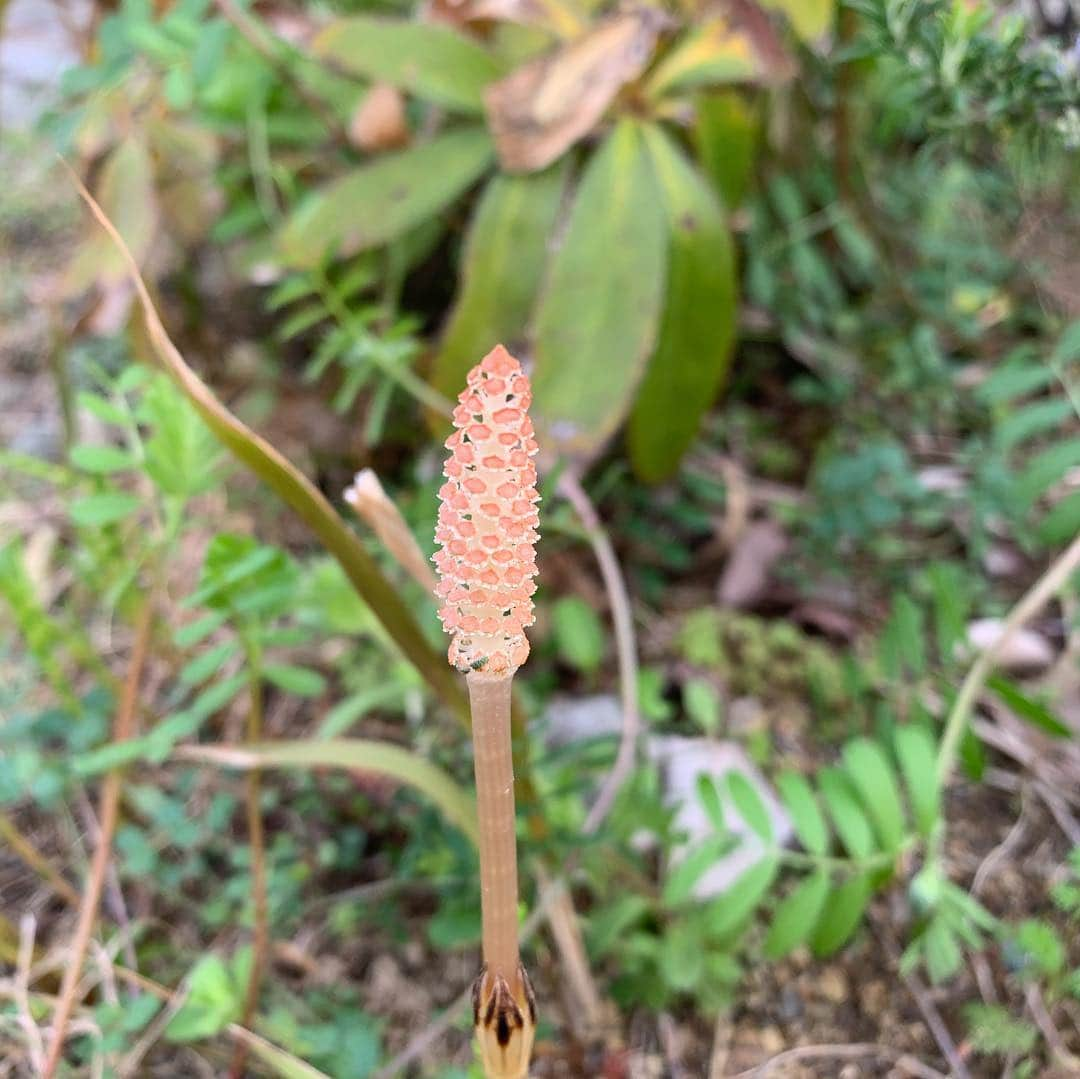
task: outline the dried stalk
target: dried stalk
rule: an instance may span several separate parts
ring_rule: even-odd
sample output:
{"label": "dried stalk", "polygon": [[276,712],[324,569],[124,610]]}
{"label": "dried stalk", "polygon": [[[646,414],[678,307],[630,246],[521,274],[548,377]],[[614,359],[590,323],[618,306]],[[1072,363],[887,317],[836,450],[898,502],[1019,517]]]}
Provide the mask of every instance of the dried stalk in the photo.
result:
{"label": "dried stalk", "polygon": [[[122,775],[120,769],[113,769],[106,775],[101,796],[100,835],[92,863],[89,881],[79,911],[79,916],[53,1019],[52,1041],[42,1074],[43,1079],[53,1079],[60,1064],[67,1028],[75,1005],[79,979],[99,907],[111,854],[112,842],[118,820]],[[114,726],[113,738],[114,744],[127,741],[133,733],[139,683],[146,658],[152,620],[152,604],[148,600],[143,606],[137,626],[134,646]]]}

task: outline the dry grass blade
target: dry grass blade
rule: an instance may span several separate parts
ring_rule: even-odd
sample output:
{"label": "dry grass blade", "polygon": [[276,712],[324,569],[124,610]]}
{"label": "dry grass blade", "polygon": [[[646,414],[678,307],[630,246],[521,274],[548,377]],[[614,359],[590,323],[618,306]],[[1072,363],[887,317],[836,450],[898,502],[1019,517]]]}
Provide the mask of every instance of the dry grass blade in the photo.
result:
{"label": "dry grass blade", "polygon": [[246,466],[264,481],[310,527],[327,551],[337,559],[358,592],[386,628],[389,635],[426,680],[437,697],[467,725],[468,717],[467,700],[457,679],[427,643],[417,623],[395,589],[322,493],[283,455],[229,412],[190,368],[166,332],[137,265],[123,238],[75,173],[69,169],[72,179],[97,221],[116,244],[139,297],[151,341],[165,371],[193,405],[219,440]]}
{"label": "dry grass blade", "polygon": [[[101,797],[100,836],[93,858],[89,881],[79,909],[78,921],[53,1018],[52,1041],[42,1074],[45,1079],[52,1079],[60,1064],[67,1027],[75,1005],[80,973],[89,944],[104,887],[117,822],[122,780],[121,772],[114,768],[105,778]],[[128,740],[133,732],[139,683],[146,658],[152,620],[152,603],[146,601],[140,614],[133,649],[114,725],[113,740],[118,743]]]}

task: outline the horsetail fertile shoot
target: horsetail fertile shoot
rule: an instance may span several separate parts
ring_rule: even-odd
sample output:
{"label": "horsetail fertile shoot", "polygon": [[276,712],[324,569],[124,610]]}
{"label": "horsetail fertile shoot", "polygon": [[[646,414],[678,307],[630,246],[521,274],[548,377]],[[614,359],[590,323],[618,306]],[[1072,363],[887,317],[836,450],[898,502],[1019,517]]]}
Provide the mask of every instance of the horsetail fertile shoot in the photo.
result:
{"label": "horsetail fertile shoot", "polygon": [[433,558],[439,573],[440,619],[451,638],[449,662],[466,676],[470,699],[479,822],[483,965],[473,988],[474,1022],[487,1079],[522,1079],[527,1075],[536,1022],[534,995],[519,955],[517,862],[510,720],[512,676],[530,653],[524,629],[532,623],[537,532],[536,445],[528,412],[532,390],[520,363],[499,345],[471,370],[452,418],[456,429],[449,439],[436,536],[440,549]]}

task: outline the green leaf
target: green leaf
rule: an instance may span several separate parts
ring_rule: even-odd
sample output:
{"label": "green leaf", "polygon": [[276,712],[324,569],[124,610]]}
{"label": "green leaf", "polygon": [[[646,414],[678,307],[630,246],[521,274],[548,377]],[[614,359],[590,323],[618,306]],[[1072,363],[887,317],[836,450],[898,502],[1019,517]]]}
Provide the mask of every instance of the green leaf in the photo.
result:
{"label": "green leaf", "polygon": [[762,58],[755,50],[748,33],[721,14],[694,23],[673,46],[654,69],[647,81],[646,94],[654,100],[670,93],[702,86],[746,81],[763,72]]}
{"label": "green leaf", "polygon": [[879,744],[869,739],[863,738],[851,741],[844,747],[843,758],[848,776],[855,787],[874,826],[883,849],[889,851],[897,851],[905,833],[904,814],[895,773],[891,763]]}
{"label": "green leaf", "polygon": [[728,836],[719,834],[708,836],[685,856],[667,875],[663,889],[664,904],[670,907],[678,906],[690,898],[694,888],[700,879],[731,847],[731,840]]}
{"label": "green leaf", "polygon": [[488,183],[470,222],[460,274],[461,288],[432,368],[431,383],[449,399],[454,400],[464,387],[468,370],[499,341],[511,346],[523,338],[543,274],[568,171],[564,164],[541,172],[519,175],[498,174]]}
{"label": "green leaf", "polygon": [[1038,1029],[1032,1024],[1021,1019],[1015,1018],[1004,1006],[974,1002],[964,1006],[963,1012],[968,1029],[968,1038],[976,1052],[982,1054],[1008,1055],[1012,1054],[1027,1055],[1034,1049],[1039,1039]]}
{"label": "green leaf", "polygon": [[1070,541],[1080,530],[1080,492],[1073,492],[1054,505],[1039,524],[1038,529],[1040,541],[1048,545],[1055,545]]}
{"label": "green leaf", "polygon": [[285,691],[299,696],[316,697],[322,694],[326,687],[326,680],[321,674],[310,669],[289,664],[266,664],[262,671],[266,679]]}
{"label": "green leaf", "polygon": [[1050,398],[1023,405],[999,423],[994,433],[995,441],[999,449],[1004,452],[1039,434],[1056,431],[1072,413],[1072,406],[1069,401],[1061,398]]}
{"label": "green leaf", "polygon": [[148,474],[162,492],[186,498],[211,490],[218,481],[221,455],[218,443],[203,420],[192,406],[166,378],[158,376],[154,379],[143,395],[141,409],[154,429],[145,446],[145,467]]}
{"label": "green leaf", "polygon": [[809,783],[802,775],[786,771],[777,777],[776,784],[783,802],[791,818],[794,829],[801,843],[810,854],[825,855],[829,848],[829,832],[826,822]]}
{"label": "green leaf", "polygon": [[537,313],[533,413],[552,453],[559,450],[583,456],[593,453],[614,431],[627,411],[657,337],[664,284],[665,238],[664,216],[638,126],[630,120],[622,120],[589,162],[575,198],[563,243],[555,254]]}
{"label": "green leaf", "polygon": [[740,815],[749,827],[768,845],[773,842],[773,829],[768,810],[757,790],[744,774],[738,771],[730,771],[725,778],[727,791]]}
{"label": "green leaf", "polygon": [[70,454],[71,463],[84,471],[102,475],[133,469],[138,463],[136,458],[129,451],[113,446],[80,444],[72,447]]}
{"label": "green leaf", "polygon": [[496,59],[473,39],[465,37],[446,25],[368,16],[352,16],[333,21],[315,37],[310,48],[315,55],[332,61],[344,69],[375,81],[387,82],[402,90],[438,105],[474,113],[483,112],[483,88],[505,72]]}
{"label": "green leaf", "polygon": [[1012,682],[996,673],[988,678],[986,684],[1012,711],[1029,723],[1055,738],[1070,738],[1074,732],[1056,717],[1047,706],[1028,696]]}
{"label": "green leaf", "polygon": [[721,703],[719,694],[713,684],[705,679],[691,678],[686,681],[682,688],[683,705],[687,714],[704,733],[711,736],[718,731],[721,721]]}
{"label": "green leaf", "polygon": [[819,921],[829,889],[830,879],[828,870],[818,868],[777,905],[769,931],[764,943],[764,954],[771,959],[777,959],[785,955],[809,938]]}
{"label": "green leaf", "polygon": [[721,897],[710,904],[708,924],[710,933],[721,938],[741,928],[765,897],[778,871],[780,859],[774,855],[767,855],[744,872],[727,890]]}
{"label": "green leaf", "polygon": [[874,841],[870,826],[850,787],[847,778],[841,770],[836,768],[825,768],[819,773],[818,782],[827,808],[841,841],[849,856],[854,859],[866,859],[874,853]]}
{"label": "green leaf", "polygon": [[88,496],[75,500],[69,507],[70,515],[75,524],[84,527],[99,527],[115,523],[134,513],[141,506],[141,500],[134,495],[113,491]]}
{"label": "green leaf", "polygon": [[227,612],[221,611],[217,612],[211,612],[189,623],[174,630],[173,636],[174,642],[179,648],[188,648],[202,640],[224,624],[227,619]]}
{"label": "green leaf", "polygon": [[742,205],[751,181],[758,154],[762,130],[761,108],[735,89],[698,96],[693,134],[699,162],[722,196],[724,205],[729,210],[735,210]]}
{"label": "green leaf", "polygon": [[1047,922],[1035,919],[1027,919],[1016,928],[1015,941],[1035,971],[1041,976],[1052,979],[1062,972],[1068,959],[1067,953],[1059,935],[1052,925]]}
{"label": "green leaf", "polygon": [[931,983],[937,985],[945,981],[957,972],[962,962],[963,954],[955,933],[944,917],[938,916],[932,919],[925,932],[922,943],[922,950]]}
{"label": "green leaf", "polygon": [[299,267],[313,267],[329,255],[343,257],[365,249],[381,246],[444,210],[489,167],[493,154],[492,143],[484,128],[468,127],[449,131],[429,141],[393,154],[386,154],[314,192],[288,219],[277,239],[286,260]]}
{"label": "green leaf", "polygon": [[856,874],[829,893],[821,918],[811,937],[811,947],[816,956],[823,957],[834,953],[848,941],[858,926],[871,896],[871,890],[868,878],[865,874]]}
{"label": "green leaf", "polygon": [[239,642],[235,639],[229,639],[206,650],[187,663],[179,672],[178,679],[181,685],[190,686],[199,684],[218,671],[225,662],[239,651]]}
{"label": "green leaf", "polygon": [[1056,364],[1069,364],[1080,358],[1080,319],[1073,322],[1064,330],[1055,347],[1052,356],[1052,362]]}
{"label": "green leaf", "polygon": [[569,596],[556,601],[551,612],[553,633],[560,656],[565,663],[583,672],[595,672],[602,662],[606,649],[606,636],[604,628],[597,613],[585,600],[575,596]]}
{"label": "green leaf", "polygon": [[647,149],[661,190],[668,219],[669,251],[666,298],[656,348],[648,366],[629,419],[628,438],[631,460],[638,475],[647,482],[657,482],[670,476],[697,434],[703,416],[712,404],[729,367],[736,328],[736,271],[734,250],[723,210],[708,184],[672,140],[655,124],[643,127]]}
{"label": "green leaf", "polygon": [[1080,465],[1080,438],[1075,437],[1062,439],[1030,458],[1019,480],[1021,486],[1026,495],[1033,500],[1045,493],[1050,486],[1063,480],[1067,471]]}
{"label": "green leaf", "polygon": [[170,1040],[178,1042],[194,1041],[215,1035],[240,1018],[243,1006],[243,988],[236,985],[228,967],[222,958],[214,953],[201,958],[188,976],[189,991],[180,1008],[169,1022],[164,1035]]}
{"label": "green leaf", "polygon": [[896,752],[911,808],[919,834],[928,838],[935,828],[940,816],[940,797],[937,777],[936,748],[932,737],[923,727],[911,724],[895,728],[894,738]]}
{"label": "green leaf", "polygon": [[689,992],[697,986],[704,972],[706,951],[703,947],[698,926],[691,920],[679,920],[664,935],[660,958],[661,973],[666,985],[680,992]]}
{"label": "green leaf", "polygon": [[898,593],[894,596],[890,617],[883,631],[878,649],[882,666],[886,675],[893,680],[922,675],[927,667],[924,643],[924,621],[922,611],[906,593]]}
{"label": "green leaf", "polygon": [[696,788],[699,799],[711,824],[719,833],[723,833],[726,829],[722,800],[715,781],[709,774],[702,772],[696,777]]}
{"label": "green leaf", "polygon": [[412,787],[428,797],[443,813],[447,820],[459,828],[476,844],[479,838],[475,804],[471,796],[445,771],[410,749],[383,742],[357,739],[329,739],[317,741],[284,741],[238,745],[184,747],[184,758],[240,769],[281,767],[308,770],[320,768],[346,768],[383,775]]}

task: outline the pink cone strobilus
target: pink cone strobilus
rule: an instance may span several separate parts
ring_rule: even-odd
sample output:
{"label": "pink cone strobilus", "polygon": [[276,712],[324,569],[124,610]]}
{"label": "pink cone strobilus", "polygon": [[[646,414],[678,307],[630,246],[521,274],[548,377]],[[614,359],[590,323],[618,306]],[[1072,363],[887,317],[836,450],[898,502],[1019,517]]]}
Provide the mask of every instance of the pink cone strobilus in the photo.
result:
{"label": "pink cone strobilus", "polygon": [[451,639],[448,661],[466,676],[470,696],[479,823],[483,965],[473,988],[474,1022],[486,1076],[490,1079],[525,1079],[535,1033],[536,1011],[532,989],[518,953],[518,893],[510,714],[512,677],[530,652],[524,631],[532,622],[538,522],[534,433],[528,413],[532,390],[519,362],[499,345],[471,370],[453,413],[454,433],[450,436],[435,539],[440,547],[433,560],[439,573],[440,618]]}

